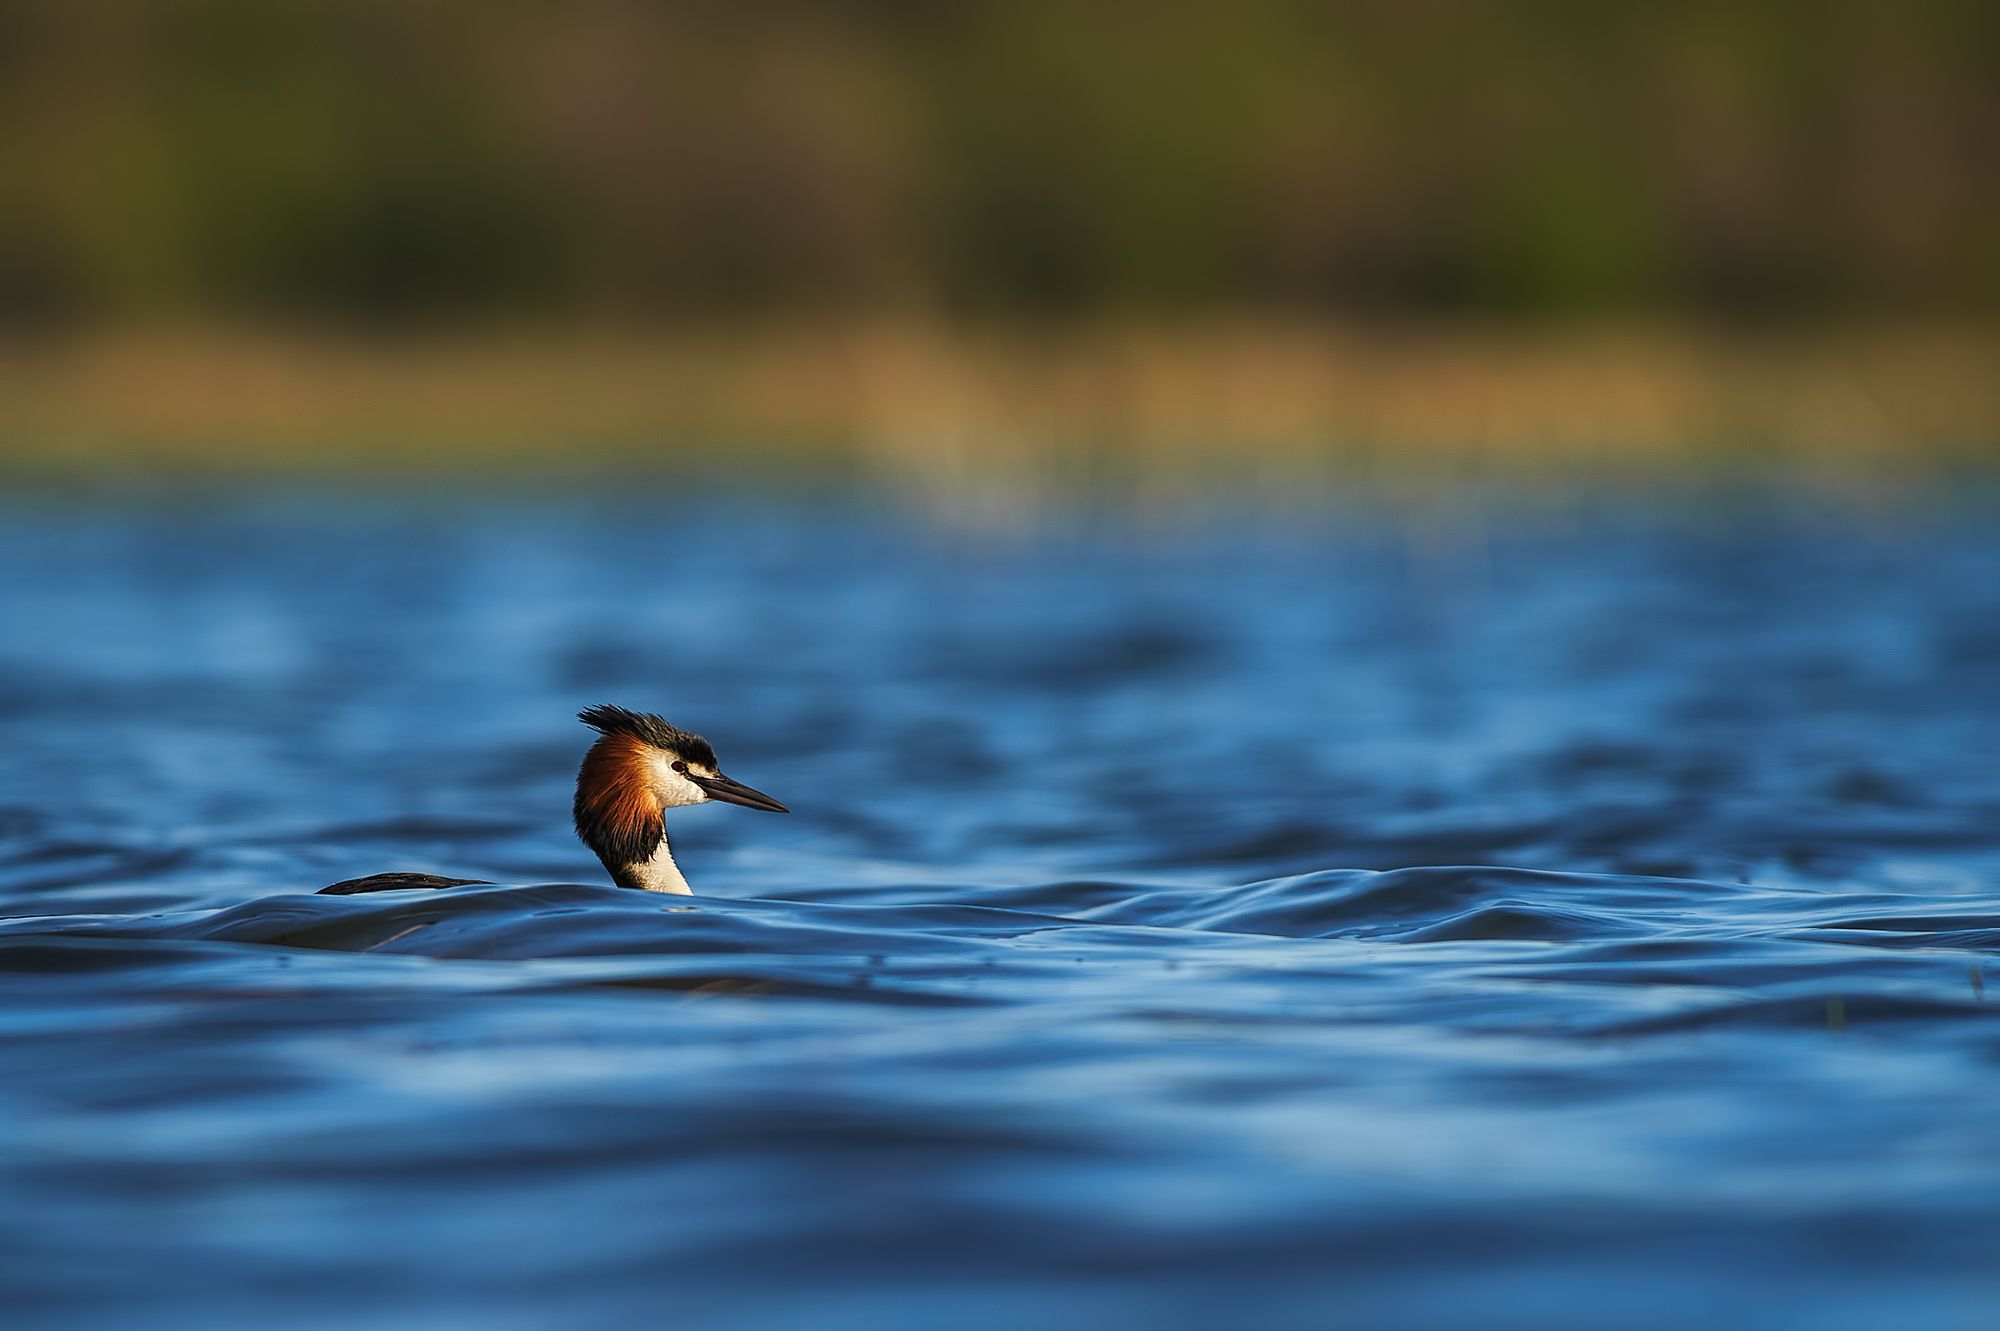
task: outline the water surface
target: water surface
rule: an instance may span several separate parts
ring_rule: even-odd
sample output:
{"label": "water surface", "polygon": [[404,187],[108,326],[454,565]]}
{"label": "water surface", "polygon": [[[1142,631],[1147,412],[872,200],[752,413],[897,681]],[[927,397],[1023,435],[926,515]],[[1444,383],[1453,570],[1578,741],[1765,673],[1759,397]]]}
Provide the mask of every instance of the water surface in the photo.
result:
{"label": "water surface", "polygon": [[[685,492],[639,498],[14,500],[0,514],[0,1293],[23,1325],[935,1326],[1989,1327],[2000,1290],[2000,1023],[1986,993],[2000,926],[2000,506],[1974,494],[1884,517],[1802,500],[1647,501],[1598,495],[1204,517],[1166,526],[1077,509],[1023,530],[963,529],[862,498],[810,501]],[[697,900],[615,891],[566,827],[583,704],[650,708],[710,735],[730,773],[792,804],[790,819],[717,806],[669,824]],[[310,896],[323,882],[392,868],[492,878],[499,886],[354,898]]]}

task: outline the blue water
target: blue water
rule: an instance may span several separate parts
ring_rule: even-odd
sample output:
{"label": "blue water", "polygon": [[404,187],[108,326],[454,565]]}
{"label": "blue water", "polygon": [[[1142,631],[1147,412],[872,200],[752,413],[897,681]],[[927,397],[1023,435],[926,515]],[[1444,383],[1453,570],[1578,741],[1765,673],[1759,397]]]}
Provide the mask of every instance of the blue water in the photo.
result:
{"label": "blue water", "polygon": [[[622,496],[15,498],[0,506],[0,1297],[13,1326],[1610,1327],[1990,1328],[2000,1320],[2000,726],[2000,504],[1979,495],[1918,497],[1891,512],[1794,496],[1511,495],[1142,515],[1074,503],[1020,524],[923,514],[880,498],[680,492],[650,483]],[[695,900],[616,891],[566,826],[583,704],[653,709],[713,739],[728,772],[792,805],[789,819],[716,805],[669,822]],[[503,886],[342,898],[309,895],[324,882],[394,868],[490,878]]]}

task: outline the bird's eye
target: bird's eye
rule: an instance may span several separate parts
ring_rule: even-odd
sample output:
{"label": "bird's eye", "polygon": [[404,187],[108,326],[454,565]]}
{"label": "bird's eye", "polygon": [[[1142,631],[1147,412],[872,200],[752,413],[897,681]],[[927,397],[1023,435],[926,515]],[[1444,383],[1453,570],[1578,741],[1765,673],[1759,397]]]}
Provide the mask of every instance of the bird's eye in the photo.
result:
{"label": "bird's eye", "polygon": [[680,773],[685,773],[687,770],[687,764],[681,760],[675,760],[671,765],[673,770]]}

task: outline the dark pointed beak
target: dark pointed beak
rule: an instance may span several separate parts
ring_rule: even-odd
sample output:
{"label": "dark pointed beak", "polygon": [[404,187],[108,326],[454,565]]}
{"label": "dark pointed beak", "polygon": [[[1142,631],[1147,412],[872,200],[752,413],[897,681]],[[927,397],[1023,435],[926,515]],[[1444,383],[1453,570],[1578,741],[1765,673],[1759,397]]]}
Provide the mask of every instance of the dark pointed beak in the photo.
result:
{"label": "dark pointed beak", "polygon": [[791,812],[786,806],[771,797],[721,774],[711,777],[690,772],[686,775],[713,799],[763,811],[782,813]]}

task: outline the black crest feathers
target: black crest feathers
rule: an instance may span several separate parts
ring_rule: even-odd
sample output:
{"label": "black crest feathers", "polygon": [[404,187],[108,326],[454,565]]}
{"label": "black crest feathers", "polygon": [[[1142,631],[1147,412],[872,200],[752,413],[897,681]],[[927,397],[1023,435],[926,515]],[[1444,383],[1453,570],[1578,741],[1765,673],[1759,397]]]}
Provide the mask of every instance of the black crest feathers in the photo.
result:
{"label": "black crest feathers", "polygon": [[581,721],[606,736],[621,735],[630,737],[655,747],[673,751],[688,762],[714,770],[717,764],[712,746],[702,737],[674,726],[655,714],[634,712],[622,707],[607,704],[589,707],[577,714]]}

